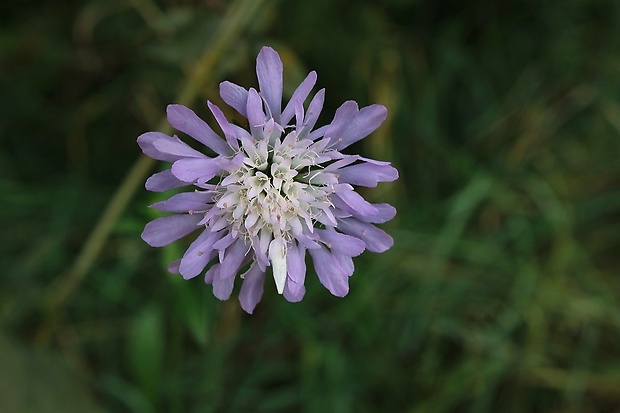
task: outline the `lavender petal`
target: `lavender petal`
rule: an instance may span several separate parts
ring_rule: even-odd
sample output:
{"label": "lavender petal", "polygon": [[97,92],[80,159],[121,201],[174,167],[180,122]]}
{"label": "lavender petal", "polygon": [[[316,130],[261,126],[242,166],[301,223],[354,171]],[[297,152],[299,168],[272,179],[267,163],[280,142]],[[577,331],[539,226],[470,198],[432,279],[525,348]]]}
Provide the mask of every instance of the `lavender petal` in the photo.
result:
{"label": "lavender petal", "polygon": [[300,245],[295,245],[295,243],[290,243],[287,249],[286,261],[287,263],[287,280],[286,284],[289,288],[291,294],[296,295],[303,288],[306,274],[305,251],[304,247]]}
{"label": "lavender petal", "polygon": [[247,118],[246,106],[248,95],[248,91],[244,88],[229,81],[225,81],[220,84],[220,95],[224,101],[226,103],[230,106],[235,109],[243,116]]}
{"label": "lavender petal", "polygon": [[[327,130],[329,126],[330,125],[325,125],[323,126],[318,128],[314,130],[307,135],[307,138],[313,140],[317,140],[320,138],[324,137],[326,129]],[[307,130],[307,128],[304,128],[304,134]]]}
{"label": "lavender petal", "polygon": [[355,185],[370,187],[376,187],[379,182],[391,182],[396,180],[399,176],[397,169],[389,165],[379,165],[367,163],[363,163],[342,168],[337,171],[339,175],[339,181]]}
{"label": "lavender petal", "polygon": [[262,297],[264,288],[265,272],[261,270],[258,264],[254,263],[247,272],[242,275],[243,281],[239,295],[239,299],[241,306],[247,313],[252,314],[256,306]]}
{"label": "lavender petal", "polygon": [[238,143],[234,129],[228,121],[226,117],[219,107],[215,105],[209,101],[207,101],[207,105],[217,122],[220,127],[224,133],[229,149],[231,148],[235,151],[239,150]]}
{"label": "lavender petal", "polygon": [[220,277],[223,278],[234,278],[234,276],[238,271],[241,265],[246,254],[248,249],[243,240],[239,238],[227,249],[223,260],[221,260]]}
{"label": "lavender petal", "polygon": [[174,176],[180,180],[190,183],[200,179],[204,181],[207,181],[214,177],[216,174],[222,170],[221,164],[218,158],[187,158],[176,161],[172,166],[172,172]]}
{"label": "lavender petal", "polygon": [[207,284],[213,284],[214,278],[215,278],[215,274],[219,272],[220,264],[218,263],[213,265],[209,268],[205,274],[204,278],[204,282]]}
{"label": "lavender petal", "polygon": [[265,100],[269,108],[271,115],[276,122],[280,123],[281,106],[283,82],[283,67],[282,62],[277,52],[273,49],[269,47],[263,47],[259,53],[257,60],[256,69],[261,95]]}
{"label": "lavender petal", "polygon": [[185,133],[211,149],[221,155],[228,155],[232,153],[226,142],[211,129],[208,124],[201,119],[190,109],[182,105],[173,104],[167,106],[167,119],[171,126],[180,131]]}
{"label": "lavender petal", "polygon": [[361,221],[375,224],[379,224],[387,222],[394,218],[396,214],[396,208],[388,204],[382,203],[384,204],[372,204],[378,210],[378,214],[371,216],[366,217],[360,216],[355,217]]}
{"label": "lavender petal", "polygon": [[283,295],[286,300],[290,302],[300,302],[303,298],[305,294],[306,290],[304,285],[294,286],[295,283],[288,279],[284,290]]}
{"label": "lavender petal", "polygon": [[188,185],[188,183],[180,180],[173,175],[171,170],[170,169],[154,174],[148,178],[145,184],[145,188],[150,191],[155,192],[163,192],[172,189],[182,187]]}
{"label": "lavender petal", "polygon": [[176,259],[178,260],[173,261],[167,265],[167,270],[172,274],[180,274],[179,269],[181,259]]}
{"label": "lavender petal", "polygon": [[216,269],[213,274],[213,283],[212,281],[213,289],[213,293],[215,297],[221,300],[227,300],[229,299],[233,289],[235,277],[221,277],[221,265],[218,264]]}
{"label": "lavender petal", "polygon": [[211,203],[213,195],[212,193],[202,192],[194,191],[196,192],[183,192],[173,196],[167,200],[158,202],[149,206],[152,208],[164,212],[170,212],[187,213],[191,211],[204,211],[211,207],[206,204]]}
{"label": "lavender petal", "polygon": [[[319,117],[322,110],[324,104],[325,94],[325,89],[320,89],[316,94],[311,101],[308,107],[304,122],[304,126],[303,133],[300,133],[300,139],[302,139],[306,136],[308,136],[310,132],[314,127]],[[314,139],[324,135],[320,134],[320,136],[315,136]]]}
{"label": "lavender petal", "polygon": [[384,252],[393,246],[393,241],[392,237],[380,229],[369,223],[363,222],[355,218],[339,219],[338,227],[342,232],[360,239],[365,242],[367,250],[374,252]]}
{"label": "lavender petal", "polygon": [[360,215],[365,216],[371,216],[375,215],[379,212],[372,204],[367,201],[360,195],[352,189],[349,185],[345,184],[334,185],[336,186],[336,192],[334,196],[338,197],[345,203],[355,212]]}
{"label": "lavender petal", "polygon": [[206,158],[206,156],[200,152],[192,148],[188,145],[180,140],[175,136],[169,139],[159,139],[154,141],[153,145],[160,153],[169,155],[177,157],[178,159],[187,157],[192,158]]}
{"label": "lavender petal", "polygon": [[359,112],[357,103],[354,101],[345,101],[336,111],[333,120],[328,126],[324,135],[327,138],[331,138],[332,147],[336,148],[339,139],[342,139],[342,134],[346,129],[354,120]]}
{"label": "lavender petal", "polygon": [[184,279],[190,279],[195,277],[201,273],[209,262],[215,257],[216,253],[213,249],[213,244],[221,237],[221,233],[214,233],[207,229],[200,234],[200,235],[189,247],[186,251],[181,260],[179,271]]}
{"label": "lavender petal", "polygon": [[342,132],[341,136],[338,137],[338,141],[334,144],[333,149],[340,150],[364,138],[377,129],[387,117],[387,109],[381,105],[371,105],[361,109],[352,121]]}
{"label": "lavender petal", "polygon": [[352,257],[346,254],[342,254],[337,252],[334,252],[334,256],[347,275],[348,276],[350,277],[354,272],[354,265]]}
{"label": "lavender petal", "polygon": [[163,217],[158,218],[148,223],[141,235],[143,240],[152,247],[159,247],[167,245],[181,238],[198,229],[197,223],[201,220],[201,215],[196,215],[182,214]]}
{"label": "lavender petal", "polygon": [[295,106],[297,102],[304,103],[311,91],[315,84],[317,79],[317,75],[315,71],[311,71],[307,76],[297,88],[291,97],[288,103],[282,112],[281,123],[284,127],[292,118],[295,112]]}
{"label": "lavender petal", "polygon": [[265,114],[262,105],[262,101],[258,93],[255,89],[251,88],[248,93],[247,104],[246,111],[251,133],[253,137],[258,137],[261,133],[266,120]]}
{"label": "lavender petal", "polygon": [[346,296],[349,290],[348,281],[348,275],[346,272],[340,265],[333,255],[324,248],[323,248],[309,250],[316,271],[322,285],[324,285],[334,296],[341,297]]}
{"label": "lavender petal", "polygon": [[355,237],[337,232],[333,230],[329,230],[315,229],[315,231],[323,242],[327,244],[331,251],[336,252],[351,257],[360,255],[365,249],[365,245],[363,241]]}
{"label": "lavender petal", "polygon": [[228,232],[228,233],[215,243],[213,247],[215,249],[220,250],[220,260],[221,262],[223,258],[223,254],[225,251],[235,240],[230,232]]}
{"label": "lavender petal", "polygon": [[154,147],[154,142],[158,140],[169,140],[173,138],[163,133],[159,132],[147,132],[137,137],[137,142],[144,154],[154,159],[159,160],[170,162],[173,162],[179,159],[181,157],[165,153],[163,153]]}

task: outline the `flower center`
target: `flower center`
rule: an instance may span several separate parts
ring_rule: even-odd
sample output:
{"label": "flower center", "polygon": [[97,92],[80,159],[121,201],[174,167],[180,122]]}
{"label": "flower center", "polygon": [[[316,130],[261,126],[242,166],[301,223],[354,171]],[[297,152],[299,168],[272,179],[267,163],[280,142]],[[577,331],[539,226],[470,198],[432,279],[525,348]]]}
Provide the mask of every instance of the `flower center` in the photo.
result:
{"label": "flower center", "polygon": [[241,236],[246,243],[254,244],[258,237],[280,238],[287,243],[303,234],[305,226],[312,233],[314,221],[328,208],[333,206],[328,198],[332,188],[322,178],[325,173],[316,166],[324,149],[311,140],[298,141],[295,132],[290,132],[283,141],[277,140],[272,146],[265,140],[252,143],[244,142],[240,151],[243,156],[243,165],[224,178],[216,190],[217,211],[210,221],[217,228],[220,221],[231,225],[233,238]]}

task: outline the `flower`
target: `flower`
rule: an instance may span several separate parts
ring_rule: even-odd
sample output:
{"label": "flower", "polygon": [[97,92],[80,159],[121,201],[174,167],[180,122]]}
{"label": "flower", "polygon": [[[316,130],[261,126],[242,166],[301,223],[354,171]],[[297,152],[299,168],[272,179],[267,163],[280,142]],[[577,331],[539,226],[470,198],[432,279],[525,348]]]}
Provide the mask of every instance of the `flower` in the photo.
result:
{"label": "flower", "polygon": [[398,171],[388,163],[341,153],[343,149],[369,135],[386,119],[387,109],[380,105],[372,105],[359,109],[355,101],[348,101],[338,108],[330,124],[314,129],[324,102],[325,89],[318,91],[305,109],[304,104],[316,82],[317,74],[312,71],[295,91],[286,106],[282,109],[283,66],[277,51],[264,46],[257,57],[257,72],[259,91],[224,82],[220,86],[220,93],[223,100],[248,120],[248,130],[228,122],[221,110],[209,101],[207,105],[223,133],[223,139],[191,110],[181,105],[168,105],[167,114],[169,124],[211,150],[215,156],[208,156],[186,144],[177,137],[157,132],[146,132],[136,139],[144,153],[152,158],[173,163],[170,169],[155,174],[146,181],[146,189],[159,192],[190,185],[196,188],[191,192],[182,192],[151,206],[159,211],[175,213],[149,222],[141,236],[151,246],[162,247],[195,231],[202,230],[182,257],[169,265],[169,271],[190,279],[202,273],[210,262],[217,260],[204,274],[205,283],[212,284],[214,296],[224,301],[230,297],[237,274],[243,270],[239,299],[243,309],[250,314],[262,297],[266,272],[270,266],[277,291],[291,302],[301,301],[305,293],[306,251],[310,255],[320,282],[335,296],[344,297],[349,291],[348,279],[354,272],[353,258],[364,251],[383,252],[393,245],[392,237],[374,225],[388,221],[395,216],[396,209],[387,204],[371,204],[354,190],[353,185],[375,187],[378,183],[398,179]]}

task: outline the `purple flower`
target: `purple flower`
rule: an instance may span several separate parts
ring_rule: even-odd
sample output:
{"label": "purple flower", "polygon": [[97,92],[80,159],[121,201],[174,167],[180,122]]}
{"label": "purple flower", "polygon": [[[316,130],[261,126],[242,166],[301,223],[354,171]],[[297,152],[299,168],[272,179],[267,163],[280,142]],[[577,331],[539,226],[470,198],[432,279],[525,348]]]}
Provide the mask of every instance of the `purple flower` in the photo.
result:
{"label": "purple flower", "polygon": [[151,206],[158,210],[175,214],[155,219],[146,225],[141,237],[151,246],[161,247],[200,229],[200,233],[181,258],[169,265],[169,270],[190,279],[202,273],[211,261],[216,261],[204,274],[205,282],[213,286],[214,295],[223,301],[230,297],[238,272],[243,280],[239,296],[242,309],[251,314],[261,298],[267,269],[271,268],[277,291],[292,303],[301,300],[305,294],[306,250],[310,255],[320,282],[335,296],[343,297],[349,292],[348,279],[354,271],[353,258],[364,251],[383,252],[393,245],[392,237],[374,225],[388,221],[395,216],[396,209],[387,204],[371,204],[354,190],[353,185],[375,187],[378,183],[398,179],[398,171],[388,163],[341,153],[342,149],[364,138],[377,129],[387,116],[386,108],[378,104],[359,109],[354,101],[344,102],[328,125],[314,129],[324,102],[324,88],[316,94],[305,109],[304,104],[316,82],[316,72],[311,72],[293,94],[290,100],[282,110],[282,63],[276,51],[264,46],[257,57],[257,72],[259,91],[224,82],[220,85],[221,98],[248,120],[248,130],[228,122],[221,110],[208,101],[208,106],[225,138],[216,133],[189,108],[179,105],[168,105],[167,114],[169,124],[209,148],[214,153],[208,156],[192,148],[177,137],[149,131],[138,138],[138,143],[145,154],[155,159],[173,163],[171,169],[154,174],[146,182],[146,189],[158,192],[189,185],[195,186],[194,192],[182,192]]}

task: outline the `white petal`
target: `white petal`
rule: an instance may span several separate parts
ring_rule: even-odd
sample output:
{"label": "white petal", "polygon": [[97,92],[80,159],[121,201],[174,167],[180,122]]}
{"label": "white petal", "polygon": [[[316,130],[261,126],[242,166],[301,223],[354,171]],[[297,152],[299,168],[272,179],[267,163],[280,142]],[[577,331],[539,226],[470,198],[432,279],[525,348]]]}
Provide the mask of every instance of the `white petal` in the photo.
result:
{"label": "white petal", "polygon": [[274,279],[279,294],[283,294],[287,273],[286,256],[286,252],[283,240],[279,236],[270,243],[269,250],[269,257],[271,261]]}

